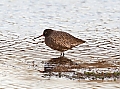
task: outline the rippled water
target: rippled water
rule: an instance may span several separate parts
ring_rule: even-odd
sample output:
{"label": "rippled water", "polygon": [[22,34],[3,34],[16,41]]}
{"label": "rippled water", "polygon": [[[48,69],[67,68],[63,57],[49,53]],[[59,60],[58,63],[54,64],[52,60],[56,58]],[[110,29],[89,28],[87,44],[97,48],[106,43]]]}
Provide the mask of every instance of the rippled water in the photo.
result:
{"label": "rippled water", "polygon": [[[73,35],[86,41],[87,42],[72,49],[65,52],[65,57],[77,63],[92,63],[98,61],[106,61],[115,67],[107,66],[102,67],[105,68],[110,68],[112,69],[117,68],[120,72],[120,24],[119,26],[120,20],[120,0],[93,0],[92,2],[89,0],[88,1],[84,0],[64,0],[66,1],[58,0],[28,0],[2,0],[0,3],[0,88],[20,88],[44,89],[57,89],[55,88],[63,89],[61,88],[82,89],[94,88],[98,89],[109,88],[120,89],[120,80],[109,82],[93,81],[89,82],[85,81],[72,80],[65,78],[59,78],[53,77],[49,80],[42,77],[42,73],[37,70],[44,70],[44,66],[43,62],[51,59],[52,58],[58,58],[60,54],[58,51],[53,50],[46,46],[43,42],[45,38],[41,38],[34,41],[32,39],[42,34],[43,30],[46,28],[52,28],[52,29],[65,31]],[[35,64],[36,66],[32,65]]]}

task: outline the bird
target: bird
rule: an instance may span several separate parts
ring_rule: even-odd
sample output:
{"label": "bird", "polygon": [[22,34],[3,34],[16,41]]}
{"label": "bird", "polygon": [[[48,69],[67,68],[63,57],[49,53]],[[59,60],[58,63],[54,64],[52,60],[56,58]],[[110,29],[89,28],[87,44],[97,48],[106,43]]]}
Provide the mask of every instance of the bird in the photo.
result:
{"label": "bird", "polygon": [[51,48],[53,49],[61,52],[61,55],[59,55],[64,57],[64,51],[66,51],[74,47],[86,42],[87,41],[85,41],[81,39],[79,39],[66,32],[53,30],[51,29],[45,29],[43,32],[43,34],[35,38],[35,39],[40,37],[43,36],[45,37],[45,44]]}

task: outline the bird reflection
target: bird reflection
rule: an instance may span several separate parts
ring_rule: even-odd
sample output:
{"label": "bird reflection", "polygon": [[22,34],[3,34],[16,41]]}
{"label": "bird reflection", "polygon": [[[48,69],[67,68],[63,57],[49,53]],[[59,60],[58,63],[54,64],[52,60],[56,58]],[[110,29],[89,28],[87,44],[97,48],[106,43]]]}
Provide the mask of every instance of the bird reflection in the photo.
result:
{"label": "bird reflection", "polygon": [[78,72],[77,74],[75,70],[72,69],[80,69],[81,67],[81,65],[73,61],[72,60],[62,56],[57,58],[51,58],[48,62],[47,60],[47,64],[46,62],[44,66],[44,71],[39,71],[43,73],[43,76],[42,77],[50,79],[51,76],[55,76],[60,78],[61,77],[71,78],[71,76],[66,75],[66,73],[69,74],[69,73],[73,75],[74,75],[78,76],[75,78],[79,78],[80,76],[80,75]]}
{"label": "bird reflection", "polygon": [[[62,76],[61,73],[64,72],[72,72],[71,68],[70,70],[71,65],[75,65],[75,61],[74,63],[72,60],[62,56],[57,58],[51,58],[48,62],[47,60],[47,64],[46,62],[44,66],[44,71],[39,71],[45,74],[44,75],[43,77],[47,77],[46,76],[48,77],[49,75],[49,79],[52,75],[57,76],[60,78]],[[58,74],[53,74],[55,73],[57,73]],[[47,74],[46,75],[46,73],[47,73]],[[53,73],[53,72],[54,72],[54,73]]]}
{"label": "bird reflection", "polygon": [[67,64],[72,65],[74,62],[70,59],[69,59],[66,57],[61,56],[57,58],[51,58],[48,62],[48,63],[53,64],[63,65]]}
{"label": "bird reflection", "polygon": [[44,66],[44,71],[42,72],[63,72],[67,71],[68,72],[71,65],[76,65],[76,63],[72,61],[73,60],[66,58],[68,57],[62,57],[64,56],[56,58],[51,58],[48,62],[47,60],[47,64],[46,62]]}

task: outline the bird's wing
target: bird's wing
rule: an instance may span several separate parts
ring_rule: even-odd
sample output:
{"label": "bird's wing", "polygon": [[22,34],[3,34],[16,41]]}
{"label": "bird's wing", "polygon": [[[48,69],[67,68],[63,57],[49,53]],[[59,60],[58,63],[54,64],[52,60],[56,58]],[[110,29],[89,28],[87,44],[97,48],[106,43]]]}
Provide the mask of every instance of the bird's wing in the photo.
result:
{"label": "bird's wing", "polygon": [[73,37],[73,36],[67,33],[59,31],[55,31],[57,32],[53,34],[52,38],[55,44],[60,45],[58,46],[64,47],[70,49],[71,47],[71,39],[69,38]]}
{"label": "bird's wing", "polygon": [[59,31],[56,31],[56,33],[54,33],[58,35],[54,37],[57,39],[55,39],[56,43],[61,45],[62,46],[66,46],[67,48],[71,48],[80,44],[84,43],[86,41],[84,41],[80,39],[76,38],[68,33]]}

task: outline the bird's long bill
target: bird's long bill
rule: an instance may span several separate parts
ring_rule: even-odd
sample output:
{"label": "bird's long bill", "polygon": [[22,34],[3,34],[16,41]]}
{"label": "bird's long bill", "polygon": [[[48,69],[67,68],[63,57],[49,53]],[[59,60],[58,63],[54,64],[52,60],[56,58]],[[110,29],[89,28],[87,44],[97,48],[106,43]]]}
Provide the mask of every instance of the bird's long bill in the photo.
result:
{"label": "bird's long bill", "polygon": [[41,35],[37,37],[33,37],[35,38],[32,40],[39,38],[43,36],[44,35]]}

